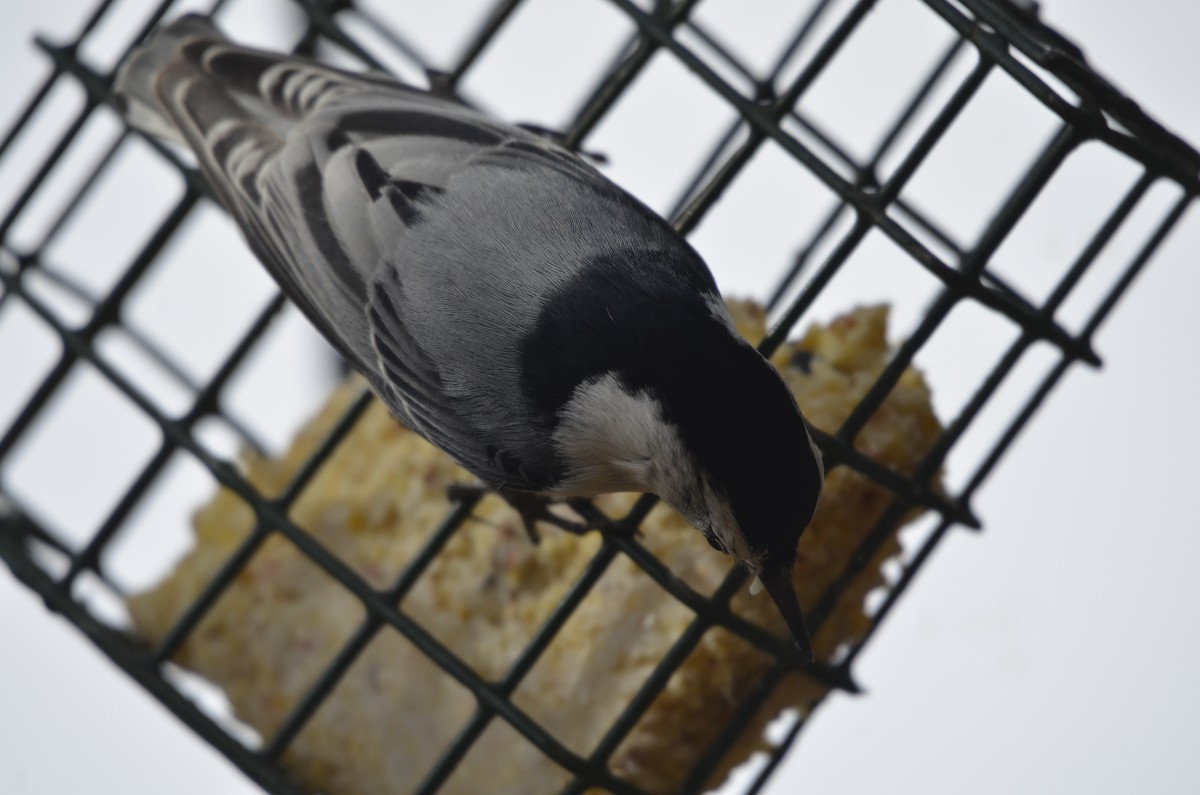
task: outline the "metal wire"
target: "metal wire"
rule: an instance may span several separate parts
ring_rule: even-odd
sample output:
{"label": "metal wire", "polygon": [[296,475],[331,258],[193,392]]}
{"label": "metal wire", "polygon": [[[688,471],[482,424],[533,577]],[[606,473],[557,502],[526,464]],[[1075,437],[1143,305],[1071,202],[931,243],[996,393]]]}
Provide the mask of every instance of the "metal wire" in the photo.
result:
{"label": "metal wire", "polygon": [[[83,631],[111,658],[268,792],[300,792],[275,764],[372,639],[386,629],[398,632],[475,696],[475,713],[415,790],[436,793],[493,720],[504,721],[570,774],[564,794],[600,787],[619,794],[642,791],[610,770],[608,761],[706,631],[718,625],[773,656],[773,664],[680,787],[680,792],[698,792],[784,676],[798,670],[837,689],[856,689],[849,669],[866,643],[856,645],[833,667],[801,661],[789,645],[733,613],[728,602],[746,578],[735,569],[711,597],[694,592],[626,532],[606,535],[594,557],[499,681],[487,681],[398,606],[472,511],[471,499],[458,504],[387,590],[378,591],[289,517],[289,509],[373,400],[366,392],[356,399],[278,497],[263,496],[229,463],[213,455],[195,436],[200,422],[216,417],[257,449],[252,430],[228,415],[221,397],[281,313],[283,298],[272,298],[209,379],[197,380],[121,315],[126,300],[209,190],[197,173],[151,142],[184,179],[184,193],[110,289],[95,295],[55,267],[45,253],[113,160],[125,134],[104,150],[36,244],[18,249],[8,235],[99,108],[108,104],[111,75],[97,72],[79,57],[79,50],[113,5],[103,0],[68,45],[37,42],[53,68],[0,140],[3,159],[59,82],[74,82],[85,91],[85,102],[0,219],[0,254],[16,265],[0,269],[0,313],[21,303],[61,340],[61,354],[0,437],[0,495],[13,507],[0,515],[0,554],[16,576]],[[681,233],[691,233],[767,142],[772,142],[823,183],[834,197],[779,278],[768,305],[779,321],[760,347],[768,354],[779,346],[872,231],[886,236],[939,283],[925,315],[839,430],[818,437],[830,466],[848,466],[890,492],[891,503],[808,616],[814,632],[914,506],[935,512],[939,522],[907,564],[873,616],[869,639],[951,527],[979,528],[970,500],[1066,371],[1076,362],[1100,365],[1090,340],[1200,190],[1200,154],[1152,120],[1089,67],[1080,50],[1021,7],[1002,0],[921,0],[957,33],[862,162],[799,103],[861,27],[877,0],[848,2],[830,31],[815,39],[835,10],[836,0],[817,0],[789,21],[794,31],[765,73],[752,68],[716,29],[693,17],[700,0],[639,4],[629,0],[608,0],[632,22],[634,31],[595,86],[579,91],[584,98],[560,137],[578,150],[655,57],[673,57],[737,113],[681,186],[668,218]],[[278,534],[360,600],[366,617],[259,750],[249,749],[177,691],[164,675],[167,663],[268,538]],[[176,454],[189,455],[254,510],[258,523],[154,649],[139,648],[96,619],[72,595],[72,586],[85,572],[109,580],[101,558]],[[588,755],[576,754],[512,702],[511,696],[603,573],[622,556],[633,561],[696,616]],[[156,426],[162,436],[155,452],[78,551],[5,488],[5,467],[15,448],[81,364],[92,367]],[[1004,72],[1058,118],[1057,130],[974,241],[964,244],[903,191],[992,73]],[[1021,331],[910,476],[893,471],[854,448],[856,437],[951,311],[967,302],[1009,319]],[[993,256],[1065,161],[1086,142],[1099,142],[1139,163],[1141,174],[1042,303],[1031,301],[989,268]],[[523,0],[501,0],[485,15],[451,67],[441,72],[423,60],[415,38],[347,2],[296,1],[310,25],[302,50],[328,41],[375,69],[382,65],[341,26],[354,16],[449,91],[457,89],[521,8]],[[948,495],[935,482],[947,456],[1029,350],[1039,342],[1054,349],[1058,361],[1013,417],[961,491]],[[1056,312],[1159,180],[1178,184],[1183,193],[1101,299],[1078,334],[1057,321]],[[180,417],[168,416],[128,375],[96,353],[96,339],[104,329],[119,329],[189,392],[191,406]],[[36,271],[86,303],[90,320],[72,328],[27,283]],[[746,792],[759,792],[807,722],[799,718]],[[655,501],[645,496],[624,518],[588,517],[631,529],[641,523]],[[34,560],[39,544],[68,560],[63,574],[53,576]],[[880,165],[912,133],[917,137],[885,179]],[[146,17],[142,37],[172,10],[164,1]],[[923,127],[918,120],[950,84],[953,88]],[[816,47],[790,82],[783,83],[808,45]],[[1067,99],[1047,83],[1049,75],[1078,95]],[[721,69],[749,85],[749,93],[723,78]],[[914,230],[941,247],[950,260],[917,237]],[[965,78],[953,76],[971,58]]]}

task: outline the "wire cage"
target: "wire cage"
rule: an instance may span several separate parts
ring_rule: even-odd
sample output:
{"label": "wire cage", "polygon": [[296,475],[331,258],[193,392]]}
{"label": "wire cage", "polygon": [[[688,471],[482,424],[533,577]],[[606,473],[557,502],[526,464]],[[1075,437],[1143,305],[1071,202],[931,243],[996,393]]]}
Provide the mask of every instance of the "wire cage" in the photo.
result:
{"label": "wire cage", "polygon": [[[276,450],[313,403],[291,412],[249,412],[243,393],[322,389],[294,374],[296,350],[277,343],[279,326],[296,321],[228,231],[200,266],[185,253],[219,223],[202,177],[174,152],[126,130],[111,110],[110,75],[123,52],[165,18],[185,9],[211,12],[240,41],[236,18],[250,2],[164,3],[134,19],[119,1],[101,0],[72,42],[36,42],[53,68],[0,138],[0,169],[19,160],[26,172],[10,180],[0,231],[0,347],[29,346],[33,366],[15,378],[0,424],[0,554],[16,577],[84,632],[104,653],[268,792],[304,791],[277,763],[365,649],[381,633],[397,632],[473,695],[474,714],[421,778],[415,792],[438,792],[491,723],[505,723],[562,769],[564,793],[648,791],[611,771],[607,761],[708,630],[722,626],[771,656],[770,666],[672,791],[701,792],[781,681],[797,671],[832,688],[853,688],[850,666],[952,527],[978,528],[971,500],[1072,364],[1100,364],[1091,339],[1200,190],[1200,155],[1091,70],[1079,49],[1040,21],[1035,4],[1013,0],[809,0],[782,19],[738,27],[719,0],[595,0],[586,24],[538,0],[479,1],[444,26],[415,30],[382,2],[301,0],[275,9],[296,51],[417,81],[428,77],[504,117],[504,94],[487,76],[507,58],[528,71],[556,64],[533,111],[569,147],[606,154],[615,177],[695,241],[723,283],[743,230],[761,239],[763,268],[747,276],[774,324],[760,347],[770,354],[823,307],[893,296],[897,282],[923,284],[908,305],[895,304],[904,338],[841,427],[818,437],[829,467],[846,467],[887,490],[887,508],[808,615],[815,630],[914,509],[928,516],[870,609],[870,628],[829,662],[809,664],[727,608],[746,576],[735,569],[712,595],[678,582],[635,537],[612,532],[499,681],[484,678],[397,605],[473,512],[470,500],[453,507],[390,589],[378,590],[292,519],[289,511],[371,404],[366,393],[353,401],[279,495],[262,495],[231,460],[237,449]],[[169,661],[271,537],[283,538],[359,602],[365,616],[270,737],[250,739],[194,701]],[[618,559],[631,561],[694,613],[689,624],[594,746],[580,753],[515,703],[513,693],[604,574]],[[129,637],[95,592],[125,596],[131,587],[109,555],[143,518],[159,486],[182,466],[203,474],[191,507],[215,483],[235,492],[255,514],[255,529],[228,557],[160,643],[150,649]],[[939,407],[945,426],[912,472],[897,472],[856,447],[856,438],[915,361],[934,372],[934,355],[963,315],[1010,329],[993,348],[974,335],[943,354],[972,373],[970,386]],[[1062,201],[1078,201],[1082,174],[1099,163],[1116,175],[1059,261],[1021,268],[1022,239],[1041,223],[1054,224]],[[64,442],[106,402],[120,404],[138,428],[85,455]],[[166,274],[198,266],[237,285],[193,319]],[[760,792],[821,699],[791,717],[738,792]],[[137,187],[155,206],[127,213],[113,187],[134,158],[157,163],[157,183]],[[967,164],[994,187],[978,206],[945,200],[944,177]],[[850,86],[838,75],[847,58],[883,57],[876,85]],[[928,40],[886,43],[892,15],[920,15]],[[996,128],[1009,105],[1037,105],[1043,122],[1027,130]],[[536,9],[559,19],[546,40],[513,39]],[[670,89],[707,112],[681,115],[657,83],[663,71],[685,79]],[[130,232],[108,249],[88,235],[114,220]],[[772,177],[790,192],[766,205],[747,199]],[[636,528],[654,504],[647,496],[626,515],[604,521]],[[72,499],[72,478],[89,479],[95,499]],[[31,485],[38,469],[57,473],[53,487]],[[623,126],[642,131],[632,146],[611,132]],[[186,513],[154,519],[186,526]],[[939,480],[951,460],[957,475]]]}

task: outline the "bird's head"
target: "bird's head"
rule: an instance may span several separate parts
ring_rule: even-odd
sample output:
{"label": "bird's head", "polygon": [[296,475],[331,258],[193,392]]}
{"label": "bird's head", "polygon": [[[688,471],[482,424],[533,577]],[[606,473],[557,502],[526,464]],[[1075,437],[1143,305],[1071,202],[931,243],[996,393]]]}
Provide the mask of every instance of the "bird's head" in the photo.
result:
{"label": "bird's head", "polygon": [[627,348],[613,368],[584,379],[558,413],[555,440],[573,475],[563,490],[580,495],[633,490],[654,492],[702,532],[712,546],[738,559],[761,582],[779,608],[799,647],[812,656],[792,580],[797,544],[816,507],[825,480],[821,458],[792,395],[773,366],[737,334],[724,306],[714,294],[700,312],[681,318],[677,305],[642,349]]}
{"label": "bird's head", "polygon": [[735,557],[758,579],[778,607],[799,647],[810,657],[812,653],[792,577],[798,541],[813,516],[825,481],[821,455],[793,398],[780,376],[759,353],[739,339],[737,346],[726,346],[710,363],[721,377],[709,379],[707,385],[688,395],[666,397],[663,416],[677,427],[691,472],[669,469],[654,490],[693,523],[714,547]]}

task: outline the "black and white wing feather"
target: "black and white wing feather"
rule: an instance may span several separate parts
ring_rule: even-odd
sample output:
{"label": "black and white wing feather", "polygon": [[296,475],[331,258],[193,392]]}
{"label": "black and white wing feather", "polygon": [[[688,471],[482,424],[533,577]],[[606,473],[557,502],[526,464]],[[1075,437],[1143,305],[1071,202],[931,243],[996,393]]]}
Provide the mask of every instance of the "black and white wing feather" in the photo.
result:
{"label": "black and white wing feather", "polygon": [[547,291],[570,277],[570,263],[582,261],[588,252],[569,251],[578,225],[595,221],[567,209],[546,228],[526,228],[520,219],[543,216],[562,181],[584,182],[592,194],[615,190],[581,160],[528,131],[502,125],[454,101],[371,75],[363,75],[232,45],[206,18],[187,16],[166,27],[129,57],[116,78],[117,101],[132,125],[187,143],[218,197],[283,290],[356,370],[362,372],[395,415],[491,484],[544,491],[561,475],[548,439],[528,432],[549,422],[513,400],[522,392],[514,356]]}

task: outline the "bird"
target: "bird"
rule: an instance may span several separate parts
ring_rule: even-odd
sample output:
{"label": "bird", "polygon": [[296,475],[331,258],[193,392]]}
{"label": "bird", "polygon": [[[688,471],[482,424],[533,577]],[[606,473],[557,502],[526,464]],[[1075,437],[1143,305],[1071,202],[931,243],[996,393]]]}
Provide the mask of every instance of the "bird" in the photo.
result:
{"label": "bird", "polygon": [[519,503],[521,497],[557,500],[628,491],[654,493],[699,530],[712,547],[737,559],[772,597],[802,655],[814,658],[792,579],[798,542],[816,508],[826,478],[821,453],[791,393],[770,363],[738,333],[707,264],[671,225],[577,154],[537,130],[496,120],[444,89],[409,86],[381,73],[344,71],[306,58],[238,46],[206,16],[191,14],[156,30],[121,62],[113,82],[113,102],[130,127],[189,148],[214,194],[279,287],[401,422],[441,449],[485,484]]}

